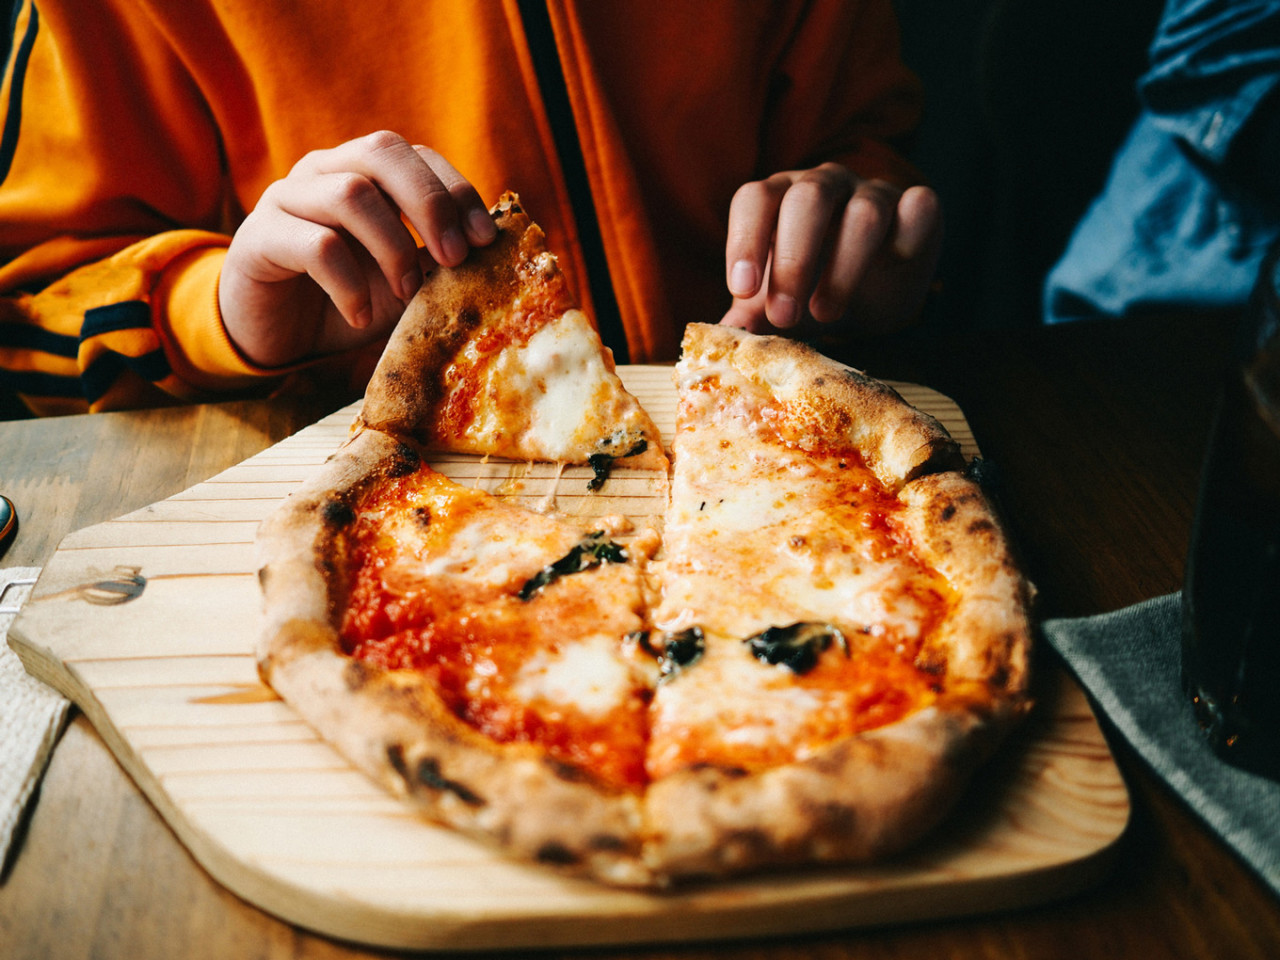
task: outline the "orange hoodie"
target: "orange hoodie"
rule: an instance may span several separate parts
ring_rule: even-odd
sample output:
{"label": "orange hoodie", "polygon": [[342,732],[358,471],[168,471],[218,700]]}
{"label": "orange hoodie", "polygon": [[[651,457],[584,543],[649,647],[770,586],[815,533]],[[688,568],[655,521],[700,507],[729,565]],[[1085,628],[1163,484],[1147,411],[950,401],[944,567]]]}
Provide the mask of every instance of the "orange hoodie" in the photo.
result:
{"label": "orange hoodie", "polygon": [[[590,289],[571,202],[517,0],[381,0],[377,3],[216,0],[19,0],[0,97],[0,389],[16,393],[37,414],[67,413],[207,399],[278,388],[288,371],[256,369],[233,349],[218,315],[215,287],[230,233],[266,188],[307,152],[385,128],[440,151],[491,202],[511,187],[542,226],[581,302],[591,311]],[[723,261],[728,204],[737,186],[777,171],[841,160],[860,174],[909,184],[916,175],[885,143],[916,120],[918,86],[898,60],[897,29],[887,0],[707,0],[661,3],[547,0],[547,5],[629,357],[634,363],[673,358],[685,322],[718,320],[728,304]],[[359,391],[372,357],[353,356],[306,368],[336,393]]]}

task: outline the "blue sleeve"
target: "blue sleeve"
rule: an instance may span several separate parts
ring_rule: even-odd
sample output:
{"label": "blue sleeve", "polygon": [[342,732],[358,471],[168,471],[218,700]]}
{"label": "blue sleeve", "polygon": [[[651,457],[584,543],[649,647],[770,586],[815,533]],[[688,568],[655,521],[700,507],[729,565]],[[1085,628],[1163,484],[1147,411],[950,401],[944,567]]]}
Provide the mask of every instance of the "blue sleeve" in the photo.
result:
{"label": "blue sleeve", "polygon": [[1144,109],[1116,157],[1106,185],[1077,227],[1064,254],[1047,276],[1044,299],[1046,323],[1094,317],[1120,317],[1173,310],[1223,311],[1241,306],[1246,300],[1265,252],[1280,236],[1280,95],[1280,5],[1272,0],[1169,0],[1151,48],[1151,67],[1138,84]]}

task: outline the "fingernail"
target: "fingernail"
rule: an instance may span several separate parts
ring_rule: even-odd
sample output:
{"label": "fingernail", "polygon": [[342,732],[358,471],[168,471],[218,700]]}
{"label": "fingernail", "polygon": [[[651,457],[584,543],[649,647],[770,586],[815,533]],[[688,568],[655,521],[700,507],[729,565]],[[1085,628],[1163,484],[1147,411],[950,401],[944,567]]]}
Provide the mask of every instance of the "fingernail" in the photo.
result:
{"label": "fingernail", "polygon": [[468,223],[474,235],[482,242],[491,242],[497,235],[497,227],[492,217],[487,211],[475,207],[468,216]]}
{"label": "fingernail", "polygon": [[730,273],[729,284],[730,292],[736,297],[749,297],[755,292],[757,283],[756,267],[750,261],[740,260],[734,263]]}
{"label": "fingernail", "polygon": [[366,304],[356,314],[354,324],[357,329],[365,329],[372,323],[372,310],[371,305]]}
{"label": "fingernail", "polygon": [[400,282],[400,299],[406,301],[410,300],[414,296],[421,285],[423,278],[421,272],[415,268],[405,273]]}
{"label": "fingernail", "polygon": [[770,320],[776,327],[791,327],[799,321],[799,310],[797,302],[793,297],[783,294],[777,294],[769,305],[767,311]]}
{"label": "fingernail", "polygon": [[451,265],[459,263],[465,258],[468,251],[468,244],[457,227],[451,226],[444,231],[441,236],[441,246],[447,262]]}

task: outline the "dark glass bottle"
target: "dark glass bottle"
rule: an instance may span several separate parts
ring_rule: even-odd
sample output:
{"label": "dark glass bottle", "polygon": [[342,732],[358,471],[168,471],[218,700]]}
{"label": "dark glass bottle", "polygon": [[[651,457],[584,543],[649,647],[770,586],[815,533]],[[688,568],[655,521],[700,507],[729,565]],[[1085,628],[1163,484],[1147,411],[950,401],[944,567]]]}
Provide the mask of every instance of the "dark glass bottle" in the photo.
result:
{"label": "dark glass bottle", "polygon": [[1183,590],[1182,680],[1195,708],[1197,719],[1216,752],[1229,763],[1280,780],[1280,295],[1280,260],[1274,252],[1266,261],[1249,310],[1241,348],[1228,374],[1216,414],[1204,465]]}

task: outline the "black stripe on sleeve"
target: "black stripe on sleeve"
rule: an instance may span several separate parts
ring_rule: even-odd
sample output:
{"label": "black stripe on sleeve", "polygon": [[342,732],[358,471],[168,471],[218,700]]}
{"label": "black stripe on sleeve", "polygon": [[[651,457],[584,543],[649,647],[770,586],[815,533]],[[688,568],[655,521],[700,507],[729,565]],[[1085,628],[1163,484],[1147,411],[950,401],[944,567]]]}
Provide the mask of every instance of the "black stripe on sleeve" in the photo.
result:
{"label": "black stripe on sleeve", "polygon": [[580,142],[555,41],[554,32],[544,0],[519,0],[518,4],[534,64],[539,86],[552,130],[578,230],[599,332],[604,343],[611,348],[618,363],[627,364],[629,355],[626,337],[609,270]]}
{"label": "black stripe on sleeve", "polygon": [[82,340],[117,331],[129,329],[148,329],[152,327],[151,306],[142,300],[130,300],[90,309],[85,312],[81,332]]}
{"label": "black stripe on sleeve", "polygon": [[78,355],[79,340],[76,336],[58,334],[33,325],[25,324],[6,323],[0,325],[0,347],[36,351],[66,358],[73,358]]}
{"label": "black stripe on sleeve", "polygon": [[101,398],[127,369],[147,381],[154,382],[163,379],[171,373],[171,367],[162,349],[157,349],[137,357],[132,357],[110,352],[103,354],[85,369],[81,377],[81,387],[86,400],[91,404]]}
{"label": "black stripe on sleeve", "polygon": [[[0,184],[6,179],[16,151],[21,119],[23,92],[27,65],[38,30],[39,17],[37,7],[32,2],[30,18],[26,32],[19,44],[13,63],[10,92],[3,131],[0,135]],[[20,5],[20,0],[14,4],[15,15]],[[12,37],[12,26],[9,33]]]}
{"label": "black stripe on sleeve", "polygon": [[36,397],[80,398],[82,395],[80,378],[73,376],[64,376],[34,371],[13,371],[0,369],[0,392],[19,394]]}

